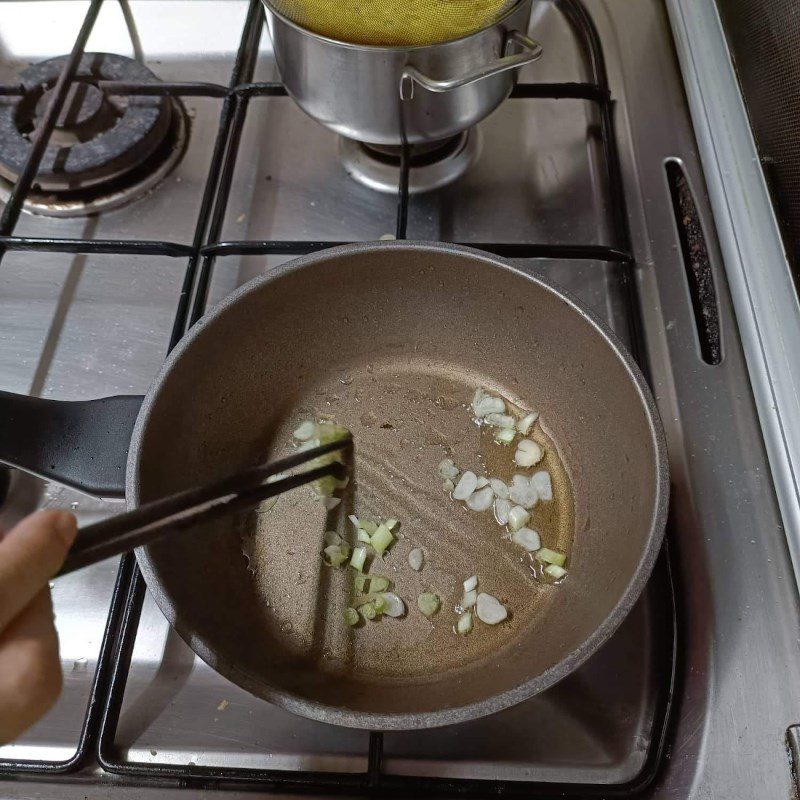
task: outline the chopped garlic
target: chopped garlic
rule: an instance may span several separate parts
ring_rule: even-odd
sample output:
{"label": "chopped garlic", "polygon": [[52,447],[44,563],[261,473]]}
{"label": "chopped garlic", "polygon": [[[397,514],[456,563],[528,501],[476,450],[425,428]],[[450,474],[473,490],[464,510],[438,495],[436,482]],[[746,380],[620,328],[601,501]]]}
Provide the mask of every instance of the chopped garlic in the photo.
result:
{"label": "chopped garlic", "polygon": [[499,623],[506,619],[508,615],[507,608],[494,597],[485,593],[480,593],[477,598],[476,611],[478,618],[483,622],[490,625],[494,625]]}
{"label": "chopped garlic", "polygon": [[512,507],[509,500],[498,498],[494,504],[494,515],[498,524],[505,525],[509,522],[509,514]]}
{"label": "chopped garlic", "polygon": [[534,441],[527,439],[523,439],[518,444],[518,448],[514,456],[515,463],[521,467],[526,468],[534,466],[542,459],[544,454],[542,448]]}
{"label": "chopped garlic", "polygon": [[471,494],[466,501],[467,506],[474,511],[485,511],[492,507],[494,496],[490,486],[486,486]]}
{"label": "chopped garlic", "polygon": [[528,510],[533,508],[539,500],[537,491],[527,477],[519,475],[515,475],[512,480],[512,485],[509,492],[510,500],[514,503]]}
{"label": "chopped garlic", "polygon": [[496,497],[500,499],[509,499],[509,487],[501,480],[495,478],[491,478],[489,483]]}
{"label": "chopped garlic", "polygon": [[438,471],[442,478],[449,479],[453,479],[459,475],[460,471],[455,465],[452,459],[448,458],[444,458],[438,465]]}
{"label": "chopped garlic", "polygon": [[547,471],[540,471],[533,474],[530,480],[530,485],[536,489],[539,499],[543,501],[549,501],[553,499],[553,491],[551,477]]}
{"label": "chopped garlic", "polygon": [[512,533],[511,541],[522,547],[529,552],[538,551],[541,547],[541,541],[539,533],[531,528],[523,527]]}
{"label": "chopped garlic", "polygon": [[465,471],[456,485],[453,491],[453,498],[456,500],[467,500],[476,489],[478,479],[474,472],[470,471]]}
{"label": "chopped garlic", "polygon": [[413,548],[408,555],[408,561],[409,565],[413,570],[418,571],[422,569],[424,561],[424,551],[420,548]]}
{"label": "chopped garlic", "polygon": [[517,430],[524,436],[528,435],[529,432],[538,418],[538,413],[532,412],[523,417],[517,424]]}
{"label": "chopped garlic", "polygon": [[515,419],[510,415],[499,413],[490,413],[485,418],[486,423],[492,426],[507,429],[513,430],[515,426]]}

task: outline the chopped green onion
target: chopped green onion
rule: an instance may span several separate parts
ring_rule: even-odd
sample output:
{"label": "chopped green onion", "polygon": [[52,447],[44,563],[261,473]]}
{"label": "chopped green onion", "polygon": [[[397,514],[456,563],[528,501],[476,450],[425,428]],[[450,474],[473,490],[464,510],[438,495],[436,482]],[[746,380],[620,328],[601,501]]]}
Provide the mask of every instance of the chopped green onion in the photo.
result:
{"label": "chopped green onion", "polygon": [[379,555],[383,555],[386,549],[394,542],[394,538],[390,530],[383,524],[378,526],[375,532],[371,537],[371,545]]}
{"label": "chopped green onion", "polygon": [[373,600],[373,605],[377,613],[383,613],[387,606],[387,601],[383,596],[379,595]]}
{"label": "chopped green onion", "polygon": [[299,425],[297,429],[293,432],[293,437],[300,442],[304,442],[316,437],[315,436],[317,429],[317,427],[315,423],[311,421],[305,421]]}
{"label": "chopped green onion", "polygon": [[373,620],[377,615],[377,610],[373,602],[369,602],[360,606],[359,609],[360,613],[368,620]]}
{"label": "chopped green onion", "polygon": [[356,590],[359,592],[364,592],[368,583],[370,579],[368,576],[362,575],[357,575],[354,582]]}
{"label": "chopped green onion", "polygon": [[354,605],[358,608],[368,603],[372,603],[377,595],[369,593],[357,599]]}
{"label": "chopped green onion", "polygon": [[367,552],[364,547],[355,547],[350,560],[350,565],[359,572],[363,572],[363,568],[365,563]]}
{"label": "chopped green onion", "polygon": [[347,625],[353,626],[357,625],[360,619],[358,612],[355,608],[347,607],[344,612],[344,619]]}
{"label": "chopped green onion", "polygon": [[508,524],[509,528],[512,532],[520,529],[526,525],[530,518],[529,512],[517,504],[508,512]]}
{"label": "chopped green onion", "polygon": [[331,443],[347,437],[349,432],[347,428],[330,422],[318,423],[316,427],[317,438],[320,445]]}
{"label": "chopped green onion", "polygon": [[371,520],[365,519],[360,519],[358,527],[359,527],[366,531],[370,536],[375,533],[378,527],[377,523]]}
{"label": "chopped green onion", "polygon": [[332,545],[339,546],[343,541],[341,536],[337,532],[333,531],[327,531],[322,535],[326,545]]}
{"label": "chopped green onion", "polygon": [[473,627],[472,614],[470,611],[466,611],[459,616],[456,627],[456,632],[460,635],[466,635],[471,632]]}
{"label": "chopped green onion", "polygon": [[467,579],[463,583],[463,587],[466,592],[471,591],[477,588],[478,584],[478,577],[474,575]]}
{"label": "chopped green onion", "polygon": [[[337,480],[331,475],[320,478],[313,482],[313,487],[318,499],[323,499],[331,496],[336,489],[339,488]],[[323,466],[326,464],[318,464],[315,462],[327,457],[323,456],[310,463],[314,466]]]}
{"label": "chopped green onion", "polygon": [[[309,421],[301,424],[294,432],[295,439],[300,442],[297,450],[302,451],[326,444],[338,441],[348,435],[348,430],[342,426],[330,422],[314,423]],[[339,499],[331,497],[337,489],[342,489],[348,485],[349,478],[337,479],[333,475],[328,475],[313,482],[312,486],[317,499],[323,501],[328,512],[339,504]],[[314,459],[309,463],[309,467],[321,467],[337,462],[344,463],[342,452],[332,452]]]}
{"label": "chopped green onion", "polygon": [[474,590],[466,591],[462,597],[460,605],[461,605],[462,609],[467,610],[471,608],[476,604],[477,600],[478,593],[476,589],[472,589]]}
{"label": "chopped green onion", "polygon": [[329,564],[334,567],[340,567],[347,559],[348,555],[348,551],[343,549],[341,545],[329,545],[324,548],[324,553]]}
{"label": "chopped green onion", "polygon": [[392,532],[397,527],[399,523],[397,519],[391,518],[382,523]]}
{"label": "chopped green onion", "polygon": [[363,529],[359,529],[357,533],[357,540],[364,543],[371,544],[371,538],[369,534]]}
{"label": "chopped green onion", "polygon": [[358,518],[354,514],[350,514],[348,517],[349,521],[353,524],[356,529],[358,529],[362,527],[360,523]]}
{"label": "chopped green onion", "polygon": [[559,567],[563,567],[566,561],[566,555],[546,548],[541,548],[536,553],[536,559],[544,563],[553,564]]}
{"label": "chopped green onion", "polygon": [[424,615],[429,617],[435,614],[439,610],[440,604],[440,598],[435,594],[426,592],[420,595],[417,600],[417,604],[419,609]]}
{"label": "chopped green onion", "polygon": [[383,576],[378,576],[370,578],[370,592],[385,592],[389,587],[390,583],[389,579]]}
{"label": "chopped green onion", "polygon": [[556,564],[550,563],[544,570],[545,573],[557,580],[563,578],[567,574],[567,570],[560,566]]}
{"label": "chopped green onion", "polygon": [[496,433],[494,437],[494,441],[499,444],[504,444],[502,445],[510,444],[514,440],[516,433],[512,428],[500,428]]}
{"label": "chopped green onion", "polygon": [[451,492],[455,489],[455,485],[452,480],[448,479],[446,479],[443,483],[443,487],[445,491],[450,492]]}

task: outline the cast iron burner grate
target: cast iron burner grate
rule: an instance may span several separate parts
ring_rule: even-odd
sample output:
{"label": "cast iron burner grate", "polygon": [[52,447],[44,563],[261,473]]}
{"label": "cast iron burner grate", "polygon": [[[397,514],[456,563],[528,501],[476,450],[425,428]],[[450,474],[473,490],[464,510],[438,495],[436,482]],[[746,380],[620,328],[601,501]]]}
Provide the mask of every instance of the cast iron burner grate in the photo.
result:
{"label": "cast iron burner grate", "polygon": [[[199,82],[159,82],[149,73],[142,81],[107,81],[85,76],[84,50],[104,0],[92,0],[70,55],[65,59],[40,122],[30,133],[30,146],[24,158],[0,218],[0,260],[9,251],[161,256],[186,259],[186,269],[168,348],[173,350],[187,330],[203,316],[216,259],[231,255],[300,255],[345,243],[332,241],[222,240],[237,154],[251,97],[287,97],[281,83],[252,83],[264,21],[261,0],[251,0],[228,86]],[[40,165],[46,175],[50,149],[60,136],[59,123],[71,121],[61,115],[81,83],[95,83],[107,96],[194,97],[223,98],[213,153],[191,243],[168,241],[57,238],[38,238],[14,233],[23,205],[33,197]],[[662,768],[670,734],[680,645],[676,600],[667,541],[653,573],[654,596],[660,599],[657,635],[661,642],[652,731],[646,743],[646,759],[640,772],[626,783],[582,783],[424,777],[389,774],[383,765],[383,733],[370,733],[367,771],[356,773],[226,767],[131,761],[115,742],[146,588],[132,553],[122,559],[112,597],[91,692],[75,754],[62,761],[0,759],[0,776],[59,776],[97,767],[135,783],[174,781],[191,791],[229,787],[264,791],[365,796],[403,796],[643,797]],[[597,260],[617,264],[626,299],[630,346],[635,357],[642,363],[640,309],[610,94],[601,44],[592,20],[580,0],[559,0],[558,5],[576,34],[592,68],[589,82],[517,85],[511,98],[577,99],[595,105],[614,244],[469,242],[474,247],[511,258],[581,259],[587,264]],[[406,239],[410,191],[411,153],[406,146],[399,153],[396,239]],[[88,91],[73,122],[80,128],[98,104],[97,96]],[[0,86],[0,98],[17,98],[24,94],[19,86]]]}
{"label": "cast iron burner grate", "polygon": [[[103,87],[109,82],[155,83],[159,80],[150,70],[132,59],[107,53],[87,53],[81,58],[74,81],[70,86],[43,157],[33,187],[24,204],[25,210],[42,215],[62,217],[87,215],[116,208],[142,195],[158,183],[178,161],[184,150],[187,126],[181,104],[172,98],[155,96],[119,96],[107,93]],[[40,126],[68,57],[62,56],[29,66],[20,73],[20,94],[0,98],[0,198],[6,200],[23,169],[31,149],[32,137]]]}

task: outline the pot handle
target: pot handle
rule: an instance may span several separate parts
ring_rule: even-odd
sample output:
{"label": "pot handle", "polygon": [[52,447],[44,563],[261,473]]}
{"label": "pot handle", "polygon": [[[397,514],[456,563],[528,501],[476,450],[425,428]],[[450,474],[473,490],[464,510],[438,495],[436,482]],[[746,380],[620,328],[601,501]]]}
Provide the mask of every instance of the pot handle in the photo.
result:
{"label": "pot handle", "polygon": [[[428,91],[440,93],[464,86],[494,75],[529,64],[541,57],[543,50],[541,44],[517,30],[513,30],[508,35],[505,46],[506,56],[480,67],[465,75],[446,79],[434,79],[422,73],[416,68],[410,65],[405,67],[402,73],[400,83],[400,96],[402,100],[410,100],[413,96],[415,82]],[[518,44],[524,51],[513,55],[507,55],[513,43]]]}
{"label": "pot handle", "polygon": [[86,401],[62,401],[32,397],[0,391],[0,463],[5,464],[93,495],[105,498],[124,498],[126,462],[134,425],[143,401],[143,396],[115,396]]}

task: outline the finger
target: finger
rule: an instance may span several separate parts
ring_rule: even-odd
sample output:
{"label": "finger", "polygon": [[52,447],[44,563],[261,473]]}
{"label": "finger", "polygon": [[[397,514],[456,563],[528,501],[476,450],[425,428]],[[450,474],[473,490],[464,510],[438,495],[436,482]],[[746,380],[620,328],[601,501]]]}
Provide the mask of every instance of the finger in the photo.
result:
{"label": "finger", "polygon": [[0,543],[0,632],[6,627],[39,592],[56,573],[62,564],[76,533],[75,517],[67,512],[50,510],[41,511],[26,518],[11,530]]}
{"label": "finger", "polygon": [[58,640],[54,625],[49,590],[45,589],[22,611],[0,635],[0,744],[11,741],[48,711],[59,695],[62,683],[62,675],[58,652]]}

